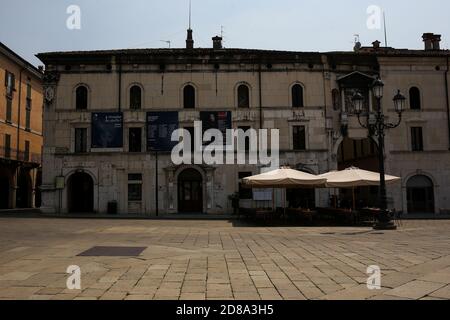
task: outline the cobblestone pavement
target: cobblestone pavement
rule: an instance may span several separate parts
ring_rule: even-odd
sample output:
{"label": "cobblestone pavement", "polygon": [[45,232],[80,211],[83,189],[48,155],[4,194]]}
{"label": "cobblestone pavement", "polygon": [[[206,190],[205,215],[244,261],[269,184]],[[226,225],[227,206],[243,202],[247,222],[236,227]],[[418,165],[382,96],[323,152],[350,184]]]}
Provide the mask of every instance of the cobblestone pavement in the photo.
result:
{"label": "cobblestone pavement", "polygon": [[[375,232],[368,228],[336,227],[254,227],[236,222],[222,221],[54,219],[31,219],[1,218],[0,223],[0,299],[265,299],[450,299],[450,221],[405,221],[399,231]],[[95,246],[121,246],[148,247],[139,257],[81,257],[76,255]],[[366,269],[370,265],[379,265],[382,271],[382,290],[368,290]],[[66,289],[66,270],[69,265],[81,266],[81,290]]]}

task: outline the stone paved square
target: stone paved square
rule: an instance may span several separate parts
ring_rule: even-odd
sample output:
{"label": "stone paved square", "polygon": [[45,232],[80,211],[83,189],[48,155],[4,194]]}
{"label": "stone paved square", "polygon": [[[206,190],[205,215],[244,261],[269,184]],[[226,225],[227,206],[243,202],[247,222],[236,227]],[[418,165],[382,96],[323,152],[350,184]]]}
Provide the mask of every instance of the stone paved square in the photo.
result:
{"label": "stone paved square", "polygon": [[[174,299],[186,300],[223,299],[280,299],[293,300],[316,299],[338,300],[349,299],[450,299],[450,221],[406,220],[398,231],[376,232],[366,227],[273,227],[255,226],[238,221],[202,220],[122,220],[86,219],[0,218],[0,299],[115,300]],[[140,255],[135,257],[83,257],[78,254],[95,246],[106,247],[147,247]],[[71,264],[81,267],[81,290],[69,290],[66,285],[68,275],[66,271]],[[380,266],[382,274],[380,290],[369,290],[366,284],[368,276],[367,267],[371,265]]]}

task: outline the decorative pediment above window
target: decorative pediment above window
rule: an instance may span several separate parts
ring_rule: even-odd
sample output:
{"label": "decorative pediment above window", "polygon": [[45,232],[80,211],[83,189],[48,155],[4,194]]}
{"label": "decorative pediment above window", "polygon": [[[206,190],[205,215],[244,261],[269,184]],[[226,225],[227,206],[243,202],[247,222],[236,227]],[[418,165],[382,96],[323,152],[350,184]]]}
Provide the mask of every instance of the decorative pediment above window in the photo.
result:
{"label": "decorative pediment above window", "polygon": [[340,87],[341,88],[362,89],[366,89],[370,88],[373,83],[376,79],[375,77],[358,71],[355,71],[351,73],[337,78],[337,81]]}

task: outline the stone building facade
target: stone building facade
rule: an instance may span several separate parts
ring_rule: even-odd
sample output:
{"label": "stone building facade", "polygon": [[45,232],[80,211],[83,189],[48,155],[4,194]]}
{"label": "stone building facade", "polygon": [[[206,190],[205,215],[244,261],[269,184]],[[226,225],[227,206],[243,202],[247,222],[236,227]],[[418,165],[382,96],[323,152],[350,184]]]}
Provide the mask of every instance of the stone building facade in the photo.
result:
{"label": "stone building facade", "polygon": [[0,42],[0,78],[4,80],[4,84],[0,86],[0,209],[31,208],[40,205],[40,197],[38,187],[40,179],[40,170],[43,141],[42,126],[43,97],[42,90],[42,72],[26,61]]}
{"label": "stone building facade", "polygon": [[[388,132],[386,139],[386,168],[388,173],[403,177],[402,183],[389,187],[389,206],[399,211],[439,213],[450,210],[450,161],[448,77],[449,51],[440,50],[438,35],[425,34],[426,50],[408,50],[380,47],[377,41],[370,47],[361,47],[352,52],[292,52],[222,48],[220,37],[214,37],[212,49],[141,49],[104,51],[44,53],[37,55],[45,64],[44,88],[47,96],[44,117],[45,138],[43,188],[43,210],[50,212],[109,212],[116,201],[118,212],[148,215],[190,212],[202,212],[208,214],[224,214],[232,212],[231,195],[240,192],[241,206],[250,206],[252,194],[240,187],[240,178],[261,172],[261,165],[173,165],[169,152],[153,152],[147,146],[148,112],[166,113],[172,111],[177,115],[179,128],[191,129],[204,112],[230,114],[232,128],[280,129],[280,164],[317,174],[353,165],[377,171],[376,144],[367,130],[361,128],[353,111],[351,97],[357,89],[366,99],[366,111],[375,109],[369,85],[379,76],[385,84],[382,106],[388,120],[397,121],[392,99],[399,89],[407,98],[407,109],[398,128]],[[295,190],[289,200],[301,206],[328,206],[333,190]],[[116,129],[111,129],[111,144],[99,148],[97,144],[97,123],[104,115],[119,119]],[[373,188],[358,190],[358,194],[369,206],[377,191]]]}

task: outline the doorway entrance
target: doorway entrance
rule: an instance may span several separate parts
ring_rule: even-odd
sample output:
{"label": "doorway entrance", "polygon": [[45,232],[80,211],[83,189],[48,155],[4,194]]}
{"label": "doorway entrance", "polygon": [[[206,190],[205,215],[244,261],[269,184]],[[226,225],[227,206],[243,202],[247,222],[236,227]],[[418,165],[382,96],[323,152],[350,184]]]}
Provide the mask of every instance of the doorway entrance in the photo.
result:
{"label": "doorway entrance", "polygon": [[407,183],[407,193],[408,213],[435,213],[434,196],[434,185],[431,179],[423,175],[418,175],[409,179]]}
{"label": "doorway entrance", "polygon": [[10,187],[10,179],[6,176],[0,176],[0,209],[8,209],[9,207]]}
{"label": "doorway entrance", "polygon": [[24,170],[20,170],[17,183],[18,187],[16,197],[16,207],[19,208],[31,208],[32,184],[31,177],[29,171]]}
{"label": "doorway entrance", "polygon": [[70,177],[68,181],[68,208],[70,213],[92,213],[94,210],[94,185],[93,180],[89,174],[82,172],[77,172]]}
{"label": "doorway entrance", "polygon": [[203,179],[201,173],[194,169],[186,169],[179,174],[178,179],[178,211],[181,213],[203,213]]}

